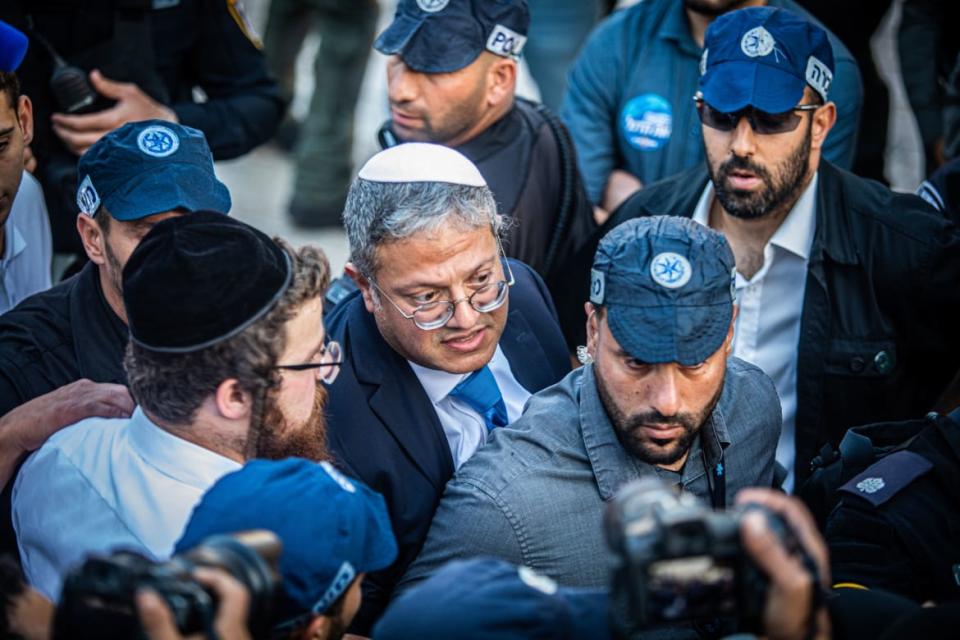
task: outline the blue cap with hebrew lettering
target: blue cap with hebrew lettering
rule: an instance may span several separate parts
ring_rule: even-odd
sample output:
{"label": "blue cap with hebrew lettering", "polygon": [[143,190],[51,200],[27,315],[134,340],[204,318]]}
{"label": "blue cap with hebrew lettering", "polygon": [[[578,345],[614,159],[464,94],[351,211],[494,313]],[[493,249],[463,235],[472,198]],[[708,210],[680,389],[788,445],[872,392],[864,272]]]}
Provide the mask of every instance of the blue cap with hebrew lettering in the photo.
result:
{"label": "blue cap with hebrew lettering", "polygon": [[526,0],[399,0],[394,20],[375,41],[374,48],[386,55],[399,55],[406,66],[415,71],[425,73],[444,73],[456,71],[469,65],[485,50],[504,57],[519,57],[525,42],[530,19]]}
{"label": "blue cap with hebrew lettering", "polygon": [[451,638],[466,640],[496,639],[501,640],[576,640],[586,638],[601,640],[612,638],[608,620],[609,597],[604,590],[559,587],[553,580],[525,567],[518,567],[502,560],[490,558],[451,561],[424,582],[395,599],[375,628],[373,637],[379,640],[445,640]]}
{"label": "blue cap with hebrew lettering", "polygon": [[14,72],[19,66],[26,54],[28,47],[28,39],[23,33],[5,22],[0,21],[0,72]]}
{"label": "blue cap with hebrew lettering", "polygon": [[735,263],[733,254],[723,235],[687,218],[655,216],[630,220],[616,227],[601,240],[595,257],[591,274],[590,302],[607,308],[607,323],[615,339],[632,357],[650,364],[675,362],[685,366],[693,366],[704,361],[722,346],[730,327],[735,299]]}
{"label": "blue cap with hebrew lettering", "polygon": [[793,12],[775,7],[750,7],[721,15],[707,29],[701,63],[699,88],[705,101],[720,112],[732,112],[751,106],[769,113],[783,113],[801,103],[805,86],[809,86],[827,102],[834,71],[834,57],[827,33],[819,26]]}
{"label": "blue cap with hebrew lettering", "polygon": [[397,547],[383,497],[360,482],[346,477],[326,461],[317,463],[298,458],[290,458],[280,461],[252,460],[241,469],[223,477],[206,493],[196,507],[176,548],[177,552],[188,550],[212,535],[259,529],[273,531],[284,545],[279,564],[283,591],[276,617],[278,622],[307,613],[321,615],[340,598],[360,574],[386,568],[396,559]]}
{"label": "blue cap with hebrew lettering", "polygon": [[102,204],[113,218],[122,221],[137,220],[154,214],[177,210],[189,212],[204,210],[227,214],[231,207],[231,197],[225,185],[218,180],[215,174],[212,155],[203,133],[198,130],[159,119],[126,124],[102,137],[81,156],[78,163],[77,205],[81,213],[93,216]]}

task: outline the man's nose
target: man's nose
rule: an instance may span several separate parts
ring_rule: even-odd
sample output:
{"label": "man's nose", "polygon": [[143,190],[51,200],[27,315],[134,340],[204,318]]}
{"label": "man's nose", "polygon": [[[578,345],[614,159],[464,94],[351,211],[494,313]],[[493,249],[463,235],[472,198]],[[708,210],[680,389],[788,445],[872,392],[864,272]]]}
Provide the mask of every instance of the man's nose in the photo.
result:
{"label": "man's nose", "polygon": [[664,416],[674,416],[680,412],[681,406],[679,387],[677,377],[676,367],[670,366],[659,366],[650,389],[650,403],[652,408]]}
{"label": "man's nose", "polygon": [[388,92],[390,101],[394,103],[401,103],[413,101],[418,97],[418,92],[417,73],[408,68],[398,57],[396,60],[392,60],[388,70]]}

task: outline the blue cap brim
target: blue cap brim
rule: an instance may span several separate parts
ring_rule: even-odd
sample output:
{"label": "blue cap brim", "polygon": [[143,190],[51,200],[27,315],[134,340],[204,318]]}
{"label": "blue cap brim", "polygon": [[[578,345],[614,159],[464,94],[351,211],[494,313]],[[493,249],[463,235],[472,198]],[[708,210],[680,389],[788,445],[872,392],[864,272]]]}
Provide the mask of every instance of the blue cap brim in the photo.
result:
{"label": "blue cap brim", "polygon": [[722,112],[734,112],[749,106],[770,113],[780,113],[788,111],[801,102],[806,82],[802,79],[775,67],[750,61],[731,61],[717,64],[703,77],[700,88],[704,100],[715,109]]}
{"label": "blue cap brim", "polygon": [[[478,26],[472,21],[453,16],[446,17],[397,15],[391,24],[375,41],[374,48],[385,55],[399,55],[407,67],[420,73],[447,73],[457,71],[471,64],[484,49],[475,43],[484,42]],[[466,35],[473,33],[473,38]]]}
{"label": "blue cap brim", "polygon": [[0,72],[15,72],[23,60],[27,52],[28,46],[28,39],[23,33],[4,22],[0,21]]}
{"label": "blue cap brim", "polygon": [[135,220],[159,213],[176,210],[196,211],[207,210],[225,214],[229,213],[232,203],[227,187],[210,173],[198,170],[195,165],[186,163],[156,164],[154,170],[144,172],[115,192],[103,196],[103,204],[114,218],[121,221]]}
{"label": "blue cap brim", "polygon": [[607,322],[613,336],[625,351],[642,362],[653,364],[676,362],[683,366],[693,366],[703,362],[721,347],[728,333],[732,317],[733,306],[728,299],[711,305],[689,306],[636,307],[622,305],[611,305],[607,307]]}

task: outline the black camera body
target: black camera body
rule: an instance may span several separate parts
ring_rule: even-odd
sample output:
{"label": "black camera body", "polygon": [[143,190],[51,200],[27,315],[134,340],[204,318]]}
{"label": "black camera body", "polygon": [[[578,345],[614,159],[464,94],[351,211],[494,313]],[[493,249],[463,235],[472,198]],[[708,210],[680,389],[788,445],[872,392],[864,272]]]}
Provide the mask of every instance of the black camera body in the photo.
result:
{"label": "black camera body", "polygon": [[790,554],[804,553],[792,531],[778,515],[758,505],[749,505],[726,511],[713,511],[688,494],[680,494],[657,478],[645,478],[626,485],[608,506],[604,521],[607,540],[611,553],[611,595],[614,626],[625,637],[634,637],[655,626],[684,623],[721,629],[725,632],[759,632],[768,586],[767,577],[751,560],[742,547],[739,529],[743,514],[753,510],[761,511],[769,526]]}
{"label": "black camera body", "polygon": [[168,604],[180,633],[184,635],[195,633],[210,635],[218,603],[215,596],[194,580],[192,573],[196,567],[211,567],[224,570],[238,580],[247,590],[250,596],[248,627],[254,639],[268,637],[273,622],[272,616],[275,594],[280,581],[278,570],[281,542],[272,532],[253,531],[231,535],[212,536],[184,554],[176,555],[167,562],[157,563],[137,553],[122,550],[109,556],[91,557],[66,577],[54,622],[54,638],[121,640],[144,637],[134,599],[137,589],[148,588],[158,593]]}

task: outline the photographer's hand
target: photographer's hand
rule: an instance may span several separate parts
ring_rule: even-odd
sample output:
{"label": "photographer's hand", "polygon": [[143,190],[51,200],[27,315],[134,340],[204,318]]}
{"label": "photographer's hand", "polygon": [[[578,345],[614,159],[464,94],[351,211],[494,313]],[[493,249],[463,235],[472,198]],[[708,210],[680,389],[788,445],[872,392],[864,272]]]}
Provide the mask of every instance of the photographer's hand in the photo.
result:
{"label": "photographer's hand", "polygon": [[[745,549],[754,561],[770,578],[770,587],[764,609],[764,629],[766,636],[774,640],[803,640],[807,638],[826,639],[830,637],[830,623],[826,608],[814,599],[813,576],[804,565],[800,558],[790,555],[767,525],[766,520],[760,512],[746,514],[741,525],[741,534]],[[830,583],[827,549],[811,515],[799,500],[771,490],[763,489],[745,489],[737,495],[737,504],[757,503],[780,515],[790,526],[804,549],[817,566],[822,588],[827,589]]]}
{"label": "photographer's hand", "polygon": [[[216,634],[221,640],[252,640],[246,625],[249,606],[249,594],[241,583],[224,571],[206,568],[199,568],[194,571],[194,576],[198,582],[216,593],[218,597],[218,606],[214,623]],[[184,638],[176,628],[172,614],[164,600],[153,590],[141,589],[136,596],[140,621],[146,637],[150,640],[202,640],[202,636],[195,635]]]}

